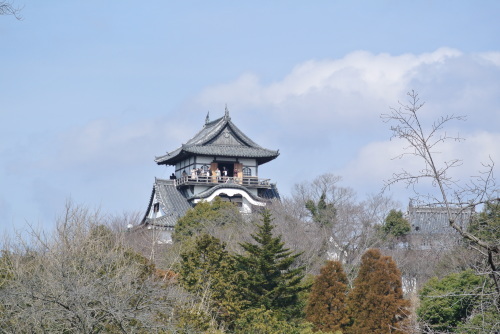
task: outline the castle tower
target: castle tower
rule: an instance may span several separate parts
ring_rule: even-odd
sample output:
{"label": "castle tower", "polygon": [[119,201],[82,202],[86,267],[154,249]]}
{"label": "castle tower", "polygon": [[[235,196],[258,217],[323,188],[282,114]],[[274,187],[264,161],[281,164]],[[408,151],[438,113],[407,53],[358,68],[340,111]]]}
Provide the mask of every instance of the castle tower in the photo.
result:
{"label": "castle tower", "polygon": [[156,157],[155,161],[158,165],[175,166],[175,171],[168,180],[156,178],[147,210],[144,218],[141,223],[144,227],[165,231],[164,238],[167,243],[171,233],[178,219],[197,203],[202,200],[211,201],[218,196],[223,200],[234,202],[240,209],[241,213],[250,213],[254,207],[265,206],[272,198],[279,198],[279,194],[275,184],[268,179],[259,176],[259,166],[278,157],[279,152],[263,148],[253,141],[234,125],[226,108],[224,116],[211,122],[207,114],[203,128],[192,138],[178,148],[162,156]]}

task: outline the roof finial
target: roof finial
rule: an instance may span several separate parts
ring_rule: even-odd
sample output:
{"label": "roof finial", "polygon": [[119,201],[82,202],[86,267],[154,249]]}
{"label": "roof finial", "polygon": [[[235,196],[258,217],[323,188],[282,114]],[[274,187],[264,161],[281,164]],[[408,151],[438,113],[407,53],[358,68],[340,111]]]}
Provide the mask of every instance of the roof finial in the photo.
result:
{"label": "roof finial", "polygon": [[205,120],[205,124],[208,124],[210,120],[209,115],[209,111],[207,111],[207,115]]}
{"label": "roof finial", "polygon": [[225,105],[225,117],[228,118],[229,116],[229,111],[227,106],[227,102]]}

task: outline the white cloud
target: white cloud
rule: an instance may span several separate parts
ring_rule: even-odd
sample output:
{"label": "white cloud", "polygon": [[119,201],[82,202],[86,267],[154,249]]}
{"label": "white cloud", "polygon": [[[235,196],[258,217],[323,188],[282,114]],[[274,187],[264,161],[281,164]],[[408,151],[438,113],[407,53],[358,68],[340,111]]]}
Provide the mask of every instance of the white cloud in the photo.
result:
{"label": "white cloud", "polygon": [[415,162],[404,160],[390,160],[401,152],[401,143],[388,140],[390,136],[389,126],[381,121],[380,114],[385,113],[390,106],[398,107],[398,101],[406,102],[406,92],[415,88],[426,103],[421,112],[422,121],[430,122],[440,115],[453,114],[468,114],[468,121],[450,123],[447,129],[468,138],[465,143],[451,143],[443,146],[443,158],[464,157],[464,164],[457,172],[457,176],[466,177],[473,175],[481,166],[479,162],[487,160],[489,154],[499,159],[498,146],[500,114],[498,91],[500,87],[500,52],[468,55],[450,48],[441,48],[433,52],[421,54],[405,54],[397,56],[360,51],[351,53],[340,59],[311,60],[297,65],[283,79],[267,84],[261,83],[257,75],[250,73],[244,74],[232,82],[205,88],[192,104],[200,108],[220,109],[227,102],[238,125],[259,143],[272,148],[280,148],[281,155],[270,170],[281,183],[289,184],[305,173],[311,178],[318,173],[335,171],[344,175],[344,179],[360,192],[380,190],[383,180],[402,167],[413,168]]}
{"label": "white cloud", "polygon": [[[387,54],[373,54],[361,51],[351,53],[340,59],[312,60],[297,65],[283,79],[267,84],[261,83],[257,74],[245,73],[232,82],[205,88],[197,97],[183,103],[179,112],[170,114],[168,118],[125,120],[110,117],[95,120],[62,135],[62,143],[54,156],[47,157],[45,164],[47,168],[82,168],[102,171],[154,163],[153,158],[176,148],[202,127],[206,110],[210,110],[212,119],[221,116],[226,102],[236,124],[256,142],[271,149],[280,149],[280,157],[264,167],[265,177],[270,177],[281,185],[286,193],[299,178],[308,179],[325,172],[334,172],[344,176],[345,182],[362,194],[381,190],[382,182],[401,167],[411,167],[414,163],[401,160],[390,160],[401,151],[401,143],[387,140],[390,136],[389,126],[381,121],[380,115],[405,98],[405,93],[412,88],[424,87],[421,96],[429,102],[422,110],[423,120],[427,121],[448,113],[470,113],[469,121],[450,125],[449,131],[459,132],[468,139],[460,146],[451,145],[443,147],[446,157],[469,152],[466,157],[476,162],[483,161],[491,155],[500,159],[496,143],[499,133],[497,126],[500,115],[496,86],[500,86],[500,69],[494,59],[500,59],[500,52],[469,56],[452,49],[442,48],[433,52],[418,55],[406,54],[395,56]],[[477,170],[477,167],[460,169],[468,175]]]}
{"label": "white cloud", "polygon": [[462,56],[458,50],[443,48],[431,53],[419,55],[406,54],[398,56],[383,54],[376,55],[363,51],[353,52],[341,59],[327,60],[311,60],[295,66],[289,74],[281,80],[267,85],[262,85],[255,74],[245,73],[233,82],[206,88],[199,96],[198,101],[199,105],[222,105],[227,102],[232,106],[265,110],[282,119],[291,117],[299,122],[308,119],[351,121],[371,113],[372,107],[393,104],[409,89],[408,85],[418,74],[419,67],[424,66],[440,67],[447,60]]}
{"label": "white cloud", "polygon": [[[416,175],[424,166],[424,160],[408,154],[400,158],[401,153],[410,151],[405,151],[406,142],[398,140],[371,142],[359,150],[357,156],[344,167],[340,172],[351,185],[358,189],[369,189],[376,192],[383,184],[382,180],[387,181],[392,178],[392,174],[405,170]],[[457,159],[461,161],[458,167],[450,169],[448,174],[462,186],[489,169],[484,166],[492,161],[500,162],[500,133],[490,133],[482,131],[482,132],[464,134],[465,141],[448,141],[436,147],[433,157],[438,167],[445,167],[444,163]],[[423,193],[429,190],[429,183],[423,180],[417,184],[416,189]],[[404,182],[391,187],[399,197],[403,193],[401,189],[405,187]],[[496,165],[493,173],[498,175],[499,169]]]}
{"label": "white cloud", "polygon": [[487,53],[482,53],[477,55],[478,57],[490,62],[495,65],[495,66],[500,67],[500,53],[498,52],[485,52]]}

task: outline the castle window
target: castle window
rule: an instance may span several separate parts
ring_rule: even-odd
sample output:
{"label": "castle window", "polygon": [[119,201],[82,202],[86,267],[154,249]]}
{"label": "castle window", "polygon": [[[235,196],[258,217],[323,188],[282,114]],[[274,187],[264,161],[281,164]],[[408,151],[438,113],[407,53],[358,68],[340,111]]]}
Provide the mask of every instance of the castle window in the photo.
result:
{"label": "castle window", "polygon": [[243,167],[243,176],[252,176],[252,173],[251,168],[247,167]]}

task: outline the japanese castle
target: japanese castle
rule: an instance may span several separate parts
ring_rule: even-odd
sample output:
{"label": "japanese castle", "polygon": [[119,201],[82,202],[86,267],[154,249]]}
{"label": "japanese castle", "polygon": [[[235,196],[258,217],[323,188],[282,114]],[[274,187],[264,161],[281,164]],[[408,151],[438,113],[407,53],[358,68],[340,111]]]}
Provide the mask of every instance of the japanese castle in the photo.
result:
{"label": "japanese castle", "polygon": [[279,194],[276,186],[268,179],[259,177],[259,166],[278,157],[279,152],[261,147],[249,138],[232,122],[226,107],[224,116],[211,122],[208,115],[202,128],[196,135],[178,148],[164,155],[155,158],[155,162],[159,165],[174,166],[176,171],[167,179],[156,178],[146,213],[139,226],[163,231],[163,242],[170,242],[173,229],[178,219],[197,203],[201,201],[211,201],[218,196],[223,200],[235,203],[242,213],[251,213],[254,208],[264,206],[273,199],[279,199]]}

